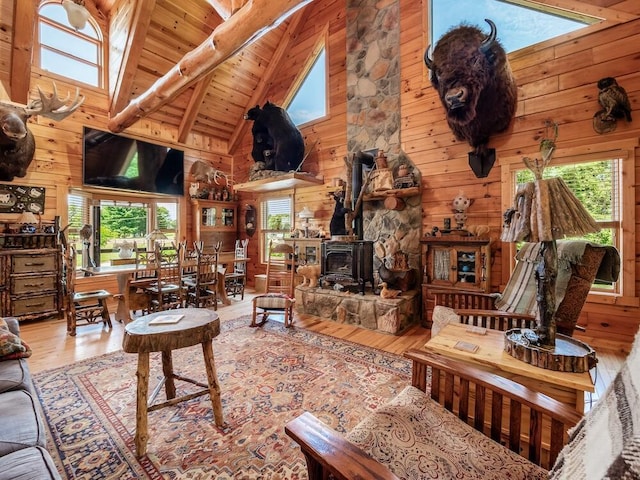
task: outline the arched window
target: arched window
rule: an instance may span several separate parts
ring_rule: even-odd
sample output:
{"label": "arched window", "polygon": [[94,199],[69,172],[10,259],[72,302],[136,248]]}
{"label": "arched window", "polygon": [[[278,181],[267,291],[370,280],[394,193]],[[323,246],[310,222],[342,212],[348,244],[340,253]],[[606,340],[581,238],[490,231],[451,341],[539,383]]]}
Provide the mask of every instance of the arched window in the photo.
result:
{"label": "arched window", "polygon": [[66,77],[75,82],[80,82],[98,87],[103,87],[103,42],[101,32],[91,17],[83,29],[76,31],[69,23],[66,12],[60,3],[46,2],[40,6],[38,13],[36,39],[34,53],[35,64],[44,70]]}

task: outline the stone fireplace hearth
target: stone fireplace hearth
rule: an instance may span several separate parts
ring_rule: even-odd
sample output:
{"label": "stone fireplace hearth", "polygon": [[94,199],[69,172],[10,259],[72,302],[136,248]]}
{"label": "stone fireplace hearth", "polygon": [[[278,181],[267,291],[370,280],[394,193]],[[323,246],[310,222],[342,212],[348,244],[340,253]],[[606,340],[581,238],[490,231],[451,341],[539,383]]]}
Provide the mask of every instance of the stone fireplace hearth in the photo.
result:
{"label": "stone fireplace hearth", "polygon": [[417,290],[405,292],[400,297],[393,299],[384,299],[376,295],[370,294],[363,295],[320,288],[303,286],[297,286],[295,290],[295,305],[296,311],[316,316],[344,324],[357,326],[390,334],[399,335],[419,319],[421,304],[419,294]]}

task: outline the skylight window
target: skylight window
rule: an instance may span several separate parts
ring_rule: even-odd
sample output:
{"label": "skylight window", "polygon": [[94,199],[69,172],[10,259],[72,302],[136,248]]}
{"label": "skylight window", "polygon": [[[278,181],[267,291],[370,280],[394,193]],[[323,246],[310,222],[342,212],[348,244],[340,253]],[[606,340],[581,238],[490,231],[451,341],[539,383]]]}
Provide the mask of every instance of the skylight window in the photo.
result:
{"label": "skylight window", "polygon": [[300,125],[326,116],[326,59],[325,48],[322,48],[316,58],[303,81],[301,83],[299,87],[287,109],[288,113],[295,125]]}
{"label": "skylight window", "polygon": [[453,9],[451,0],[430,0],[431,12],[431,47],[450,29],[463,23],[475,25],[488,32],[489,28],[484,19],[490,19],[496,24],[498,38],[508,53],[565,34],[578,30],[600,20],[591,17],[558,10],[523,0],[518,1],[484,0],[457,0]]}

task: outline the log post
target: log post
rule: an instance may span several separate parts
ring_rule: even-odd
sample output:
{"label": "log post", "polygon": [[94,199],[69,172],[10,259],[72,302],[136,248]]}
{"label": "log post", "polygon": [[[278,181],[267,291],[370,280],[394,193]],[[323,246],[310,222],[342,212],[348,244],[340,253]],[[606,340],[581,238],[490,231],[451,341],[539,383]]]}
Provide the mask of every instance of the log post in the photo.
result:
{"label": "log post", "polygon": [[541,253],[541,260],[536,268],[537,294],[536,298],[538,306],[538,325],[537,332],[541,346],[555,347],[556,329],[555,318],[556,304],[555,291],[558,268],[558,261],[556,240],[542,242]]}

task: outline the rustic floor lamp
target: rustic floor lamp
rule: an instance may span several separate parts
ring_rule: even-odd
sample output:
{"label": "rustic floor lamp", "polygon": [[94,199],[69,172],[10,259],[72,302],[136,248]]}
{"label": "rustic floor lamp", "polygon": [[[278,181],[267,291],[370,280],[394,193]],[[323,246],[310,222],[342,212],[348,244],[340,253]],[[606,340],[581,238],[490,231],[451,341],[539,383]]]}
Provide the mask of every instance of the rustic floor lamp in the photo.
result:
{"label": "rustic floor lamp", "polygon": [[[542,179],[544,169],[550,162],[555,146],[554,140],[541,142],[542,160],[523,158],[524,163],[534,174],[535,180],[520,186],[514,200],[514,206],[505,212],[505,222],[501,240],[507,242],[541,242],[540,257],[536,270],[538,315],[537,327],[533,332],[517,329],[506,332],[505,350],[513,356],[545,368],[560,369],[554,359],[558,356],[572,355],[557,343],[556,324],[555,320],[556,304],[555,292],[558,263],[556,240],[568,237],[577,237],[600,231],[599,226],[561,178]],[[572,347],[566,350],[576,350],[575,345],[582,343],[574,339],[569,339]],[[582,344],[587,355],[594,351],[586,345]]]}

